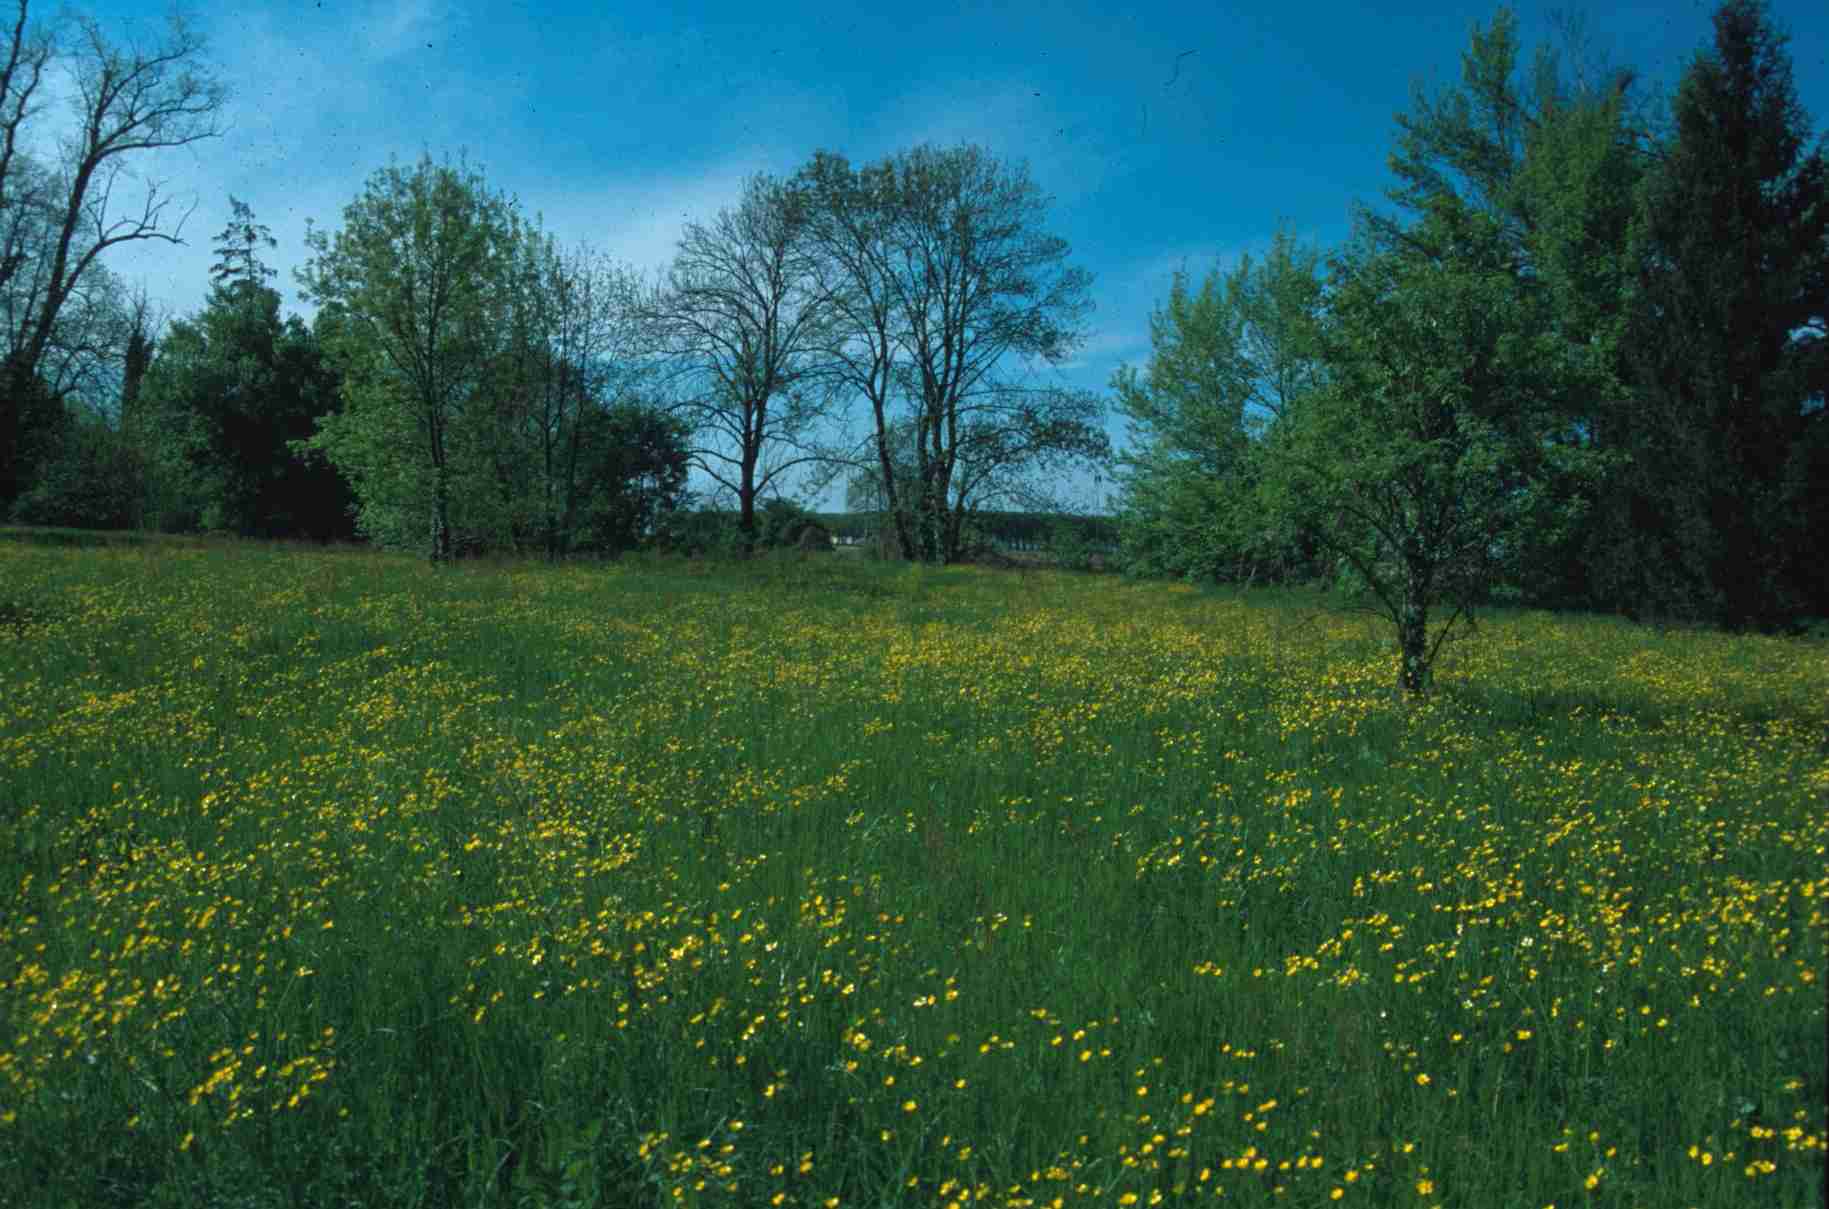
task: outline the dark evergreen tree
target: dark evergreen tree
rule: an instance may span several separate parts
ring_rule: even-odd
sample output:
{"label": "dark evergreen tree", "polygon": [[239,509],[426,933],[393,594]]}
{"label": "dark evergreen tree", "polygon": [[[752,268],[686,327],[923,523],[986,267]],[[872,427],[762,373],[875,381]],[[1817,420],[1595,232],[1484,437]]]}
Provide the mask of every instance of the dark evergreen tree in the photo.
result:
{"label": "dark evergreen tree", "polygon": [[1675,104],[1676,140],[1648,187],[1634,231],[1639,277],[1624,346],[1638,402],[1625,420],[1635,463],[1613,504],[1615,530],[1643,547],[1614,565],[1634,580],[1613,588],[1641,595],[1646,612],[1739,628],[1777,629],[1829,604],[1823,600],[1823,395],[1829,364],[1823,333],[1829,321],[1829,291],[1824,290],[1829,213],[1824,142],[1805,155],[1809,124],[1795,97],[1785,36],[1774,28],[1760,0],[1730,0],[1716,13],[1714,52],[1697,57],[1679,86]]}
{"label": "dark evergreen tree", "polygon": [[259,260],[257,248],[264,243],[270,250],[278,245],[267,226],[255,223],[250,207],[231,195],[232,220],[217,237],[215,248],[218,258],[211,270],[212,284],[229,288],[232,294],[241,295],[261,286],[276,272]]}
{"label": "dark evergreen tree", "polygon": [[280,322],[278,293],[245,278],[216,286],[205,309],[191,320],[174,322],[141,388],[139,408],[149,414],[146,421],[177,446],[189,473],[188,509],[198,527],[228,529],[246,537],[346,539],[355,533],[349,510],[354,498],[338,473],[315,456],[296,457],[287,444],[310,436],[318,417],[337,410],[338,377],[322,355],[315,335],[296,315]]}
{"label": "dark evergreen tree", "polygon": [[129,311],[126,344],[123,354],[123,372],[120,409],[121,425],[123,432],[131,428],[140,388],[157,351],[155,324],[150,315],[150,305],[143,290]]}

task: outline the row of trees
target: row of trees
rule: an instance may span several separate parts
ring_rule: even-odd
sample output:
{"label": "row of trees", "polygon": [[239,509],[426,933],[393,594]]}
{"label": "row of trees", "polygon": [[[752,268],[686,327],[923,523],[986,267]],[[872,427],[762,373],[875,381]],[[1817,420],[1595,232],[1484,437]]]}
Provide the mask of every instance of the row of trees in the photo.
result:
{"label": "row of trees", "polygon": [[[343,307],[325,306],[311,327],[294,315],[283,322],[260,250],[275,243],[243,204],[232,199],[234,219],[218,238],[211,296],[198,315],[173,322],[128,381],[114,428],[98,418],[80,426],[44,464],[12,513],[26,522],[233,532],[244,536],[328,539],[362,537],[386,546],[424,549],[423,510],[414,507],[416,444],[400,383],[388,377],[390,348],[371,343]],[[447,470],[460,508],[444,548],[537,550],[557,556],[576,551],[617,551],[635,544],[661,508],[678,504],[686,474],[683,430],[655,410],[605,391],[603,373],[565,352],[590,334],[574,308],[561,311],[557,348],[534,347],[527,333],[530,290],[522,289],[499,314],[479,377],[484,388],[462,392],[450,415],[429,418],[453,426],[439,452],[455,451]],[[522,238],[520,269],[540,255],[562,305],[618,279],[588,264],[562,265],[547,247]]]}
{"label": "row of trees", "polygon": [[[1041,458],[1104,455],[1098,400],[992,373],[1009,350],[1058,361],[1076,336],[1056,318],[1084,313],[1084,274],[1069,270],[1038,294],[1034,267],[1062,261],[1066,247],[1026,229],[1039,200],[1024,175],[974,149],[920,150],[861,173],[824,154],[791,182],[755,177],[738,206],[685,231],[679,256],[657,289],[585,250],[565,255],[474,173],[430,162],[377,172],[336,233],[308,233],[315,255],[297,277],[318,318],[282,320],[261,251],[275,242],[241,202],[218,240],[212,297],[199,315],[175,322],[155,349],[142,340],[110,461],[98,441],[68,443],[65,460],[46,462],[20,519],[222,529],[250,535],[328,537],[354,532],[381,545],[447,557],[462,548],[548,551],[627,546],[682,501],[686,464],[700,465],[737,501],[740,543],[761,539],[755,509],[796,465],[874,483],[906,555],[944,561],[964,553],[970,515],[997,502],[1046,500],[1023,476]],[[845,394],[862,382],[874,426],[860,446],[829,440],[818,424],[844,420]]]}
{"label": "row of trees", "polygon": [[[759,174],[736,206],[685,229],[674,264],[654,289],[583,254],[565,257],[478,177],[424,158],[410,174],[392,166],[375,176],[334,237],[317,231],[299,283],[320,306],[319,336],[343,375],[342,408],[295,448],[325,455],[356,492],[361,531],[382,544],[448,558],[459,539],[564,554],[581,521],[651,526],[677,493],[668,469],[696,463],[735,499],[741,545],[758,540],[757,507],[794,467],[812,467],[815,491],[846,471],[874,476],[905,557],[951,562],[965,552],[969,518],[987,505],[1021,495],[1036,468],[1065,457],[1096,461],[1107,454],[1097,397],[1034,383],[1035,369],[1070,353],[1085,308],[1086,274],[1065,266],[1066,244],[1040,232],[1042,201],[1025,172],[969,146],[941,152],[923,146],[860,171],[826,152],[786,181]],[[844,441],[849,405],[863,400],[871,409],[865,440]],[[623,490],[630,477],[667,480],[660,492]],[[665,467],[646,451],[679,451]]]}
{"label": "row of trees", "polygon": [[[1632,72],[1565,77],[1553,52],[1539,53],[1528,91],[1516,83],[1515,21],[1506,9],[1474,36],[1460,87],[1400,118],[1391,200],[1416,217],[1411,224],[1361,211],[1353,243],[1326,260],[1280,233],[1266,259],[1191,290],[1181,275],[1152,321],[1153,353],[1145,369],[1121,368],[1112,385],[1136,446],[1123,460],[1125,555],[1134,570],[1222,580],[1344,578],[1397,627],[1405,691],[1425,692],[1434,655],[1466,606],[1507,594],[1541,604],[1774,629],[1829,611],[1829,215],[1824,144],[1809,152],[1781,36],[1756,0],[1730,0],[1715,14],[1715,47],[1689,65],[1674,98],[1674,130],[1656,137],[1630,99]],[[1431,608],[1454,610],[1431,634]]]}
{"label": "row of trees", "polygon": [[[138,223],[106,223],[107,176],[119,154],[207,137],[223,90],[192,68],[200,44],[179,24],[158,52],[122,56],[86,21],[75,57],[85,137],[67,144],[61,175],[40,171],[14,144],[55,39],[27,32],[23,1],[0,86],[0,297],[7,319],[0,499],[17,519],[226,529],[265,537],[349,535],[443,560],[467,548],[570,554],[677,532],[688,466],[702,468],[735,506],[739,546],[779,536],[782,511],[758,518],[796,470],[814,492],[843,478],[849,501],[883,515],[904,557],[945,562],[966,555],[981,510],[1057,508],[1044,483],[1109,461],[1100,398],[1048,378],[1082,338],[1090,280],[1046,227],[1046,202],[1024,169],[972,147],[913,149],[861,168],[823,150],[787,177],[755,176],[733,207],[686,227],[670,269],[652,286],[586,248],[565,252],[475,172],[430,160],[376,172],[296,277],[317,318],[284,320],[259,251],[274,240],[240,202],[219,241],[209,304],[161,336],[143,300],[124,307],[96,257],[126,238],[162,238],[155,188]],[[1460,87],[1400,118],[1391,197],[1412,221],[1361,212],[1353,242],[1325,259],[1279,232],[1267,259],[1191,290],[1181,276],[1152,322],[1153,357],[1112,381],[1135,444],[1124,460],[1124,559],[1134,572],[1223,580],[1345,578],[1397,626],[1407,691],[1425,692],[1433,654],[1467,606],[1505,593],[1540,603],[1771,627],[1829,604],[1823,396],[1829,377],[1824,149],[1809,153],[1782,43],[1757,0],[1731,0],[1717,13],[1715,46],[1683,76],[1671,130],[1654,134],[1625,72],[1566,76],[1547,50],[1522,87],[1510,12],[1475,34]],[[113,348],[124,366],[115,417],[69,406]],[[1431,634],[1431,608],[1456,610]]]}
{"label": "row of trees", "polygon": [[[862,168],[823,150],[788,178],[754,177],[739,204],[707,224],[689,223],[665,283],[646,306],[657,356],[688,385],[675,410],[690,417],[695,435],[723,438],[694,446],[693,457],[737,502],[740,530],[753,536],[756,502],[789,471],[802,466],[812,493],[844,476],[850,495],[871,495],[906,558],[953,562],[966,552],[971,517],[986,507],[1009,502],[1046,507],[1054,499],[1036,477],[1062,465],[1100,466],[1109,457],[1101,399],[1041,379],[1082,340],[1090,275],[1068,264],[1068,245],[1045,231],[1046,200],[1024,169],[971,146],[942,150],[922,146]],[[861,441],[846,442],[860,407],[867,409]]]}
{"label": "row of trees", "polygon": [[[127,239],[180,239],[163,228],[156,184],[139,222],[109,222],[104,211],[120,155],[213,137],[226,90],[202,65],[203,42],[175,19],[165,45],[123,55],[85,18],[77,41],[31,29],[21,0],[0,91],[0,214],[6,222],[0,286],[9,343],[0,398],[0,509],[17,521],[322,538],[351,536],[444,559],[464,549],[568,551],[625,548],[683,505],[686,467],[703,469],[736,506],[741,547],[761,539],[755,511],[799,470],[817,492],[842,475],[878,477],[904,555],[940,561],[962,555],[974,511],[998,503],[1047,504],[1031,473],[1061,459],[1096,461],[1107,453],[1098,398],[1036,383],[1036,371],[1070,354],[1086,310],[1087,274],[1066,265],[1067,245],[1042,231],[1045,201],[1024,171],[973,148],[917,149],[861,169],[825,152],[787,179],[756,176],[735,206],[684,230],[675,262],[653,287],[587,249],[564,252],[474,172],[429,160],[376,172],[334,232],[308,232],[313,256],[296,278],[316,320],[284,319],[261,252],[275,241],[240,201],[217,243],[212,292],[201,312],[163,326],[143,298],[128,306],[98,257]],[[68,142],[61,175],[45,172],[15,147],[43,73],[61,54],[73,63],[84,140]],[[872,413],[861,441],[845,423],[860,400]]]}

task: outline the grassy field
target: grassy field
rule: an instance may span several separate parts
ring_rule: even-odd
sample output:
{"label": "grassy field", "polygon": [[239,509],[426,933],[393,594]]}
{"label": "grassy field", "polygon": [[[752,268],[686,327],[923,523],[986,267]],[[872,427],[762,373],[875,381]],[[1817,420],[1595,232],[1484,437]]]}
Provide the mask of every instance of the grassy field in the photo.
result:
{"label": "grassy field", "polygon": [[1428,706],[1393,703],[1394,655],[1373,621],[1274,593],[1238,597],[1051,571],[938,570],[831,559],[521,569],[231,545],[62,551],[0,542],[0,1198],[18,1205],[1127,1206],[1183,1200],[1274,1206],[1799,1206],[1819,1203],[1825,1168],[1825,849],[1829,844],[1829,645],[1648,631],[1601,619],[1494,613],[1445,653]]}

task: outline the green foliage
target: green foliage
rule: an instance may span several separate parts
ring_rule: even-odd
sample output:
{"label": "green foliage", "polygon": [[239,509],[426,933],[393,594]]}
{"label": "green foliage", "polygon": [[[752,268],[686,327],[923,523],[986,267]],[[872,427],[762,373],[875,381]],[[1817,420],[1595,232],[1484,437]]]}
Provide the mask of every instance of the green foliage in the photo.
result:
{"label": "green foliage", "polygon": [[146,466],[139,451],[99,416],[72,417],[58,449],[40,466],[32,487],[13,504],[11,520],[24,525],[94,529],[125,529],[133,526],[139,517]]}
{"label": "green foliage", "polygon": [[[1549,444],[1607,450],[1617,471],[1625,454],[1631,391],[1624,383],[1624,317],[1636,263],[1627,235],[1642,181],[1656,151],[1642,105],[1631,96],[1636,73],[1589,63],[1565,64],[1553,48],[1541,46],[1527,73],[1520,73],[1517,18],[1502,8],[1484,29],[1476,25],[1458,77],[1433,98],[1417,93],[1410,113],[1400,115],[1391,166],[1402,183],[1387,192],[1392,201],[1419,217],[1445,200],[1481,212],[1499,224],[1512,271],[1546,291],[1539,322],[1562,338],[1556,357],[1588,376],[1592,388],[1561,400],[1562,423],[1545,435]],[[1603,583],[1596,574],[1635,560],[1630,529],[1611,524],[1601,496],[1611,490],[1606,476],[1560,476],[1543,466],[1542,489],[1579,520],[1567,526],[1545,526],[1505,545],[1508,585],[1529,599],[1546,604],[1611,607],[1622,602],[1620,585]],[[1394,219],[1367,213],[1370,230],[1393,245],[1416,237]],[[1580,26],[1568,24],[1572,50]]]}
{"label": "green foliage", "polygon": [[[1155,325],[1151,378],[1125,367],[1113,385],[1137,428],[1126,486],[1125,563],[1133,572],[1245,579],[1267,546],[1311,547],[1283,564],[1325,564],[1343,597],[1380,609],[1416,634],[1416,602],[1532,601],[1773,627],[1827,606],[1829,525],[1816,484],[1829,464],[1829,425],[1812,403],[1829,385],[1829,341],[1821,340],[1829,261],[1823,147],[1807,154],[1786,58],[1763,4],[1735,0],[1717,14],[1716,50],[1692,66],[1678,97],[1675,137],[1658,146],[1632,93],[1634,72],[1577,69],[1571,79],[1546,49],[1519,83],[1516,19],[1505,9],[1472,39],[1459,82],[1399,118],[1391,199],[1422,219],[1413,227],[1368,212],[1360,232],[1366,246],[1442,270],[1406,304],[1393,277],[1353,300],[1340,290],[1326,301],[1326,340],[1298,403],[1236,452],[1240,393],[1259,377],[1238,336],[1254,329],[1210,279],[1196,296],[1179,276]],[[1378,402],[1377,415],[1324,416],[1346,397]],[[1338,339],[1370,316],[1372,339]],[[1305,461],[1313,474],[1292,489],[1290,468]],[[1417,327],[1432,312],[1447,340]]]}
{"label": "green foliage", "polygon": [[[1556,356],[1556,337],[1538,322],[1543,296],[1512,276],[1496,222],[1442,198],[1403,248],[1385,250],[1369,237],[1356,256],[1335,258],[1334,292],[1323,344],[1332,379],[1283,422],[1264,447],[1258,497],[1263,513],[1310,533],[1351,572],[1343,591],[1369,597],[1398,630],[1402,683],[1413,695],[1423,692],[1435,654],[1466,607],[1485,601],[1505,570],[1500,552],[1549,524],[1568,523],[1567,504],[1541,489],[1539,470],[1548,461],[1566,475],[1598,474],[1605,460],[1594,451],[1548,447],[1561,399],[1589,381]],[[1431,641],[1427,627],[1431,608],[1446,602],[1456,609]],[[1454,257],[1437,257],[1430,248],[1453,248]]]}
{"label": "green foliage", "polygon": [[745,536],[741,531],[736,513],[704,507],[690,508],[683,506],[663,511],[657,515],[653,545],[655,549],[666,553],[690,556],[707,556],[722,559],[734,558],[747,548]]}
{"label": "green foliage", "polygon": [[64,403],[38,374],[24,370],[18,361],[0,362],[0,514],[4,514],[24,494],[35,485],[43,467],[56,456],[69,434],[72,419]]}
{"label": "green foliage", "polygon": [[385,549],[429,553],[434,561],[464,553],[618,556],[645,541],[661,516],[683,503],[690,432],[647,397],[632,340],[638,281],[582,252],[563,257],[536,225],[524,223],[513,204],[486,192],[480,178],[427,162],[406,176],[391,168],[372,179],[366,196],[345,212],[347,227],[334,242],[318,237],[319,258],[303,277],[325,301],[319,332],[342,372],[345,408],[299,448],[320,452],[348,477],[360,502],[358,524],[365,535]]}
{"label": "green foliage", "polygon": [[1610,608],[1643,600],[1620,571],[1642,551],[1635,530],[1613,524],[1603,500],[1614,493],[1627,464],[1634,392],[1626,364],[1626,324],[1637,259],[1628,234],[1651,159],[1636,143],[1624,97],[1629,73],[1609,92],[1577,98],[1552,110],[1531,130],[1522,162],[1511,179],[1512,211],[1526,221],[1523,254],[1547,293],[1547,321],[1563,335],[1563,356],[1588,373],[1595,386],[1583,396],[1569,396],[1562,428],[1548,437],[1554,447],[1603,449],[1614,459],[1610,468],[1599,476],[1562,475],[1552,463],[1540,468],[1539,489],[1563,504],[1568,524],[1542,526],[1508,551],[1508,580],[1520,597],[1546,606]]}
{"label": "green foliage", "polygon": [[722,561],[741,561],[754,552],[788,552],[798,547],[804,531],[811,527],[824,528],[817,515],[792,500],[776,496],[756,510],[754,538],[745,534],[740,524],[740,514],[733,510],[704,507],[694,509],[677,508],[660,513],[649,546],[667,553],[703,556]]}
{"label": "green foliage", "polygon": [[[321,417],[313,435],[293,447],[300,454],[318,453],[346,478],[357,501],[356,528],[360,537],[383,550],[422,552],[428,549],[430,511],[437,475],[433,468],[411,455],[414,445],[424,440],[410,410],[386,384],[363,378],[346,363],[339,411]],[[487,468],[468,455],[472,447],[452,441],[446,455],[446,469],[460,485],[477,484],[476,489],[451,492],[446,510],[447,553],[465,536],[500,530],[499,518],[491,513],[492,496],[487,489]]]}
{"label": "green foliage", "polygon": [[768,500],[757,512],[757,545],[762,548],[790,548],[796,545],[804,528],[817,522],[815,515],[803,506],[789,499],[777,497]]}
{"label": "green foliage", "polygon": [[1055,524],[1047,546],[1048,552],[1056,565],[1064,569],[1083,571],[1093,570],[1096,560],[1102,564],[1104,556],[1095,538],[1092,525],[1082,518],[1061,518]]}
{"label": "green foliage", "polygon": [[660,517],[679,509],[685,503],[688,472],[688,432],[684,423],[657,410],[626,403],[600,413],[592,428],[585,474],[580,485],[581,535],[574,541],[568,537],[561,545],[613,556],[638,547],[655,532]]}
{"label": "green foliage", "polygon": [[520,232],[510,203],[488,192],[479,174],[433,164],[428,154],[408,174],[391,165],[370,177],[362,196],[344,209],[344,226],[334,238],[316,231],[306,237],[316,254],[298,276],[303,287],[327,312],[319,334],[342,377],[344,407],[298,447],[321,451],[349,481],[358,499],[358,530],[385,549],[415,550],[441,562],[465,539],[496,548],[513,547],[514,508],[491,443],[492,402],[463,388],[486,377],[499,350],[495,325],[501,277]]}
{"label": "green foliage", "polygon": [[145,444],[150,470],[144,511],[154,528],[224,529],[244,536],[334,539],[352,536],[352,496],[344,479],[318,457],[294,453],[292,445],[309,437],[320,418],[338,410],[338,376],[326,361],[315,334],[296,316],[280,320],[278,292],[248,281],[215,286],[205,307],[193,318],[172,323],[140,385],[130,422]]}
{"label": "green foliage", "polygon": [[1318,252],[1300,250],[1281,229],[1267,258],[1256,267],[1247,255],[1223,282],[1217,270],[1208,274],[1197,294],[1190,294],[1184,273],[1176,272],[1168,299],[1151,318],[1152,353],[1144,376],[1131,366],[1120,367],[1112,381],[1119,410],[1128,417],[1133,452],[1122,457],[1124,563],[1131,573],[1214,581],[1251,579],[1268,566],[1278,579],[1292,572],[1311,553],[1295,535],[1266,522],[1255,503],[1257,440],[1291,411],[1322,380],[1316,340],[1320,287],[1314,273]]}
{"label": "green foliage", "polygon": [[269,249],[278,247],[267,226],[255,222],[250,206],[230,195],[231,221],[217,237],[216,251],[218,259],[211,269],[212,283],[229,291],[231,295],[254,295],[275,272],[260,260],[257,248],[264,243]]}

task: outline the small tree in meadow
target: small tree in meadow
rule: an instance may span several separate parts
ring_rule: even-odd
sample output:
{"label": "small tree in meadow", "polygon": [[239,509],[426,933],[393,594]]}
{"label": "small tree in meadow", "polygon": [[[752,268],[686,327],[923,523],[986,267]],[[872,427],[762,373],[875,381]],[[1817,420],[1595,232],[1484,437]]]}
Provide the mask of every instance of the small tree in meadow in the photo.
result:
{"label": "small tree in meadow", "polygon": [[[1549,444],[1563,395],[1590,382],[1542,318],[1542,292],[1516,273],[1501,229],[1489,218],[1444,199],[1394,247],[1363,243],[1357,253],[1335,258],[1330,320],[1322,340],[1330,379],[1277,427],[1256,454],[1261,464],[1259,503],[1267,517],[1308,531],[1348,572],[1374,612],[1392,621],[1399,655],[1398,692],[1413,699],[1428,693],[1435,656],[1458,622],[1505,574],[1502,552],[1530,532],[1566,525],[1574,518],[1542,488],[1547,476],[1599,473],[1600,457],[1592,451]],[[1447,621],[1431,633],[1431,611],[1451,605]]]}

